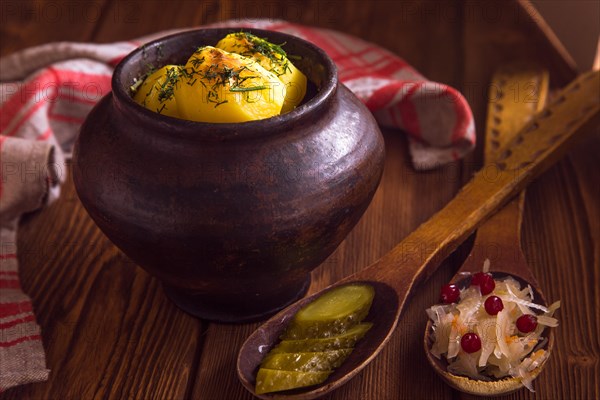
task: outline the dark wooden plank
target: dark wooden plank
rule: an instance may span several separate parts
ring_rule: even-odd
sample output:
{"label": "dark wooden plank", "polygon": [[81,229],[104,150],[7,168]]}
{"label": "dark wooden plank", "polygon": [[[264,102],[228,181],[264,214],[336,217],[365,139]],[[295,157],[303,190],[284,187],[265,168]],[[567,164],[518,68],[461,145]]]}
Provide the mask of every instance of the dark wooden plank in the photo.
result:
{"label": "dark wooden plank", "polygon": [[105,22],[97,27],[95,40],[101,42],[113,42],[132,39],[166,30],[192,27],[204,22],[205,13],[211,10],[219,4],[216,0],[198,2],[186,0],[172,1],[166,2],[162,0],[129,0],[127,1],[113,1],[107,6]]}
{"label": "dark wooden plank", "polygon": [[99,0],[89,1],[85,0],[53,1],[27,0],[1,0],[0,5],[0,57],[7,55],[26,46],[33,46],[55,41],[88,41],[92,39],[95,27],[105,14],[108,0]]}

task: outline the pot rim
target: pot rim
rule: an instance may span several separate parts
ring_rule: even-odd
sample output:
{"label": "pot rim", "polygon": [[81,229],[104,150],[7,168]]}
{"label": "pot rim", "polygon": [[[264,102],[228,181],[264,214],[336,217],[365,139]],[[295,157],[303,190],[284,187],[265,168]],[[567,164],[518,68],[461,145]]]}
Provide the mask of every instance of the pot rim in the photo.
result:
{"label": "pot rim", "polygon": [[[211,28],[190,30],[165,36],[147,43],[134,50],[121,60],[115,68],[111,83],[113,96],[116,98],[115,107],[125,115],[127,119],[134,123],[148,128],[155,133],[163,133],[189,139],[225,141],[233,139],[254,138],[270,135],[287,130],[293,125],[302,121],[311,122],[315,116],[321,112],[325,104],[333,98],[338,85],[337,69],[335,64],[327,54],[319,47],[301,38],[285,33],[260,29],[243,28],[243,32],[248,32],[261,37],[274,36],[276,40],[281,39],[287,43],[294,42],[316,54],[319,62],[324,66],[325,74],[322,85],[318,89],[317,93],[307,102],[287,113],[259,120],[236,123],[214,123],[191,121],[159,114],[145,108],[134,101],[129,91],[130,83],[126,77],[129,66],[150,48],[168,48],[169,44],[191,35],[203,36],[209,33],[219,33],[223,36],[229,33],[238,32],[242,29],[238,27],[229,28]],[[215,45],[199,42],[198,45]]]}

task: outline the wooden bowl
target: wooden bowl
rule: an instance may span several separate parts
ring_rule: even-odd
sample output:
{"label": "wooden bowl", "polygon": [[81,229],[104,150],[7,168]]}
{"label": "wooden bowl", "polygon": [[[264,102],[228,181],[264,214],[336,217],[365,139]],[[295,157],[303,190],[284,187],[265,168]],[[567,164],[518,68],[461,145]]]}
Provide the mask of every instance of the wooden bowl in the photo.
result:
{"label": "wooden bowl", "polygon": [[169,64],[183,64],[195,49],[203,45],[212,45],[234,29],[204,29],[165,37],[135,50],[118,65],[113,75],[112,90],[92,111],[83,125],[75,147],[73,172],[75,187],[86,210],[109,239],[140,266],[161,280],[169,297],[185,311],[206,319],[233,322],[256,320],[271,314],[304,295],[310,281],[309,273],[330,255],[358,221],[372,199],[383,171],[384,147],[382,136],[372,115],[350,91],[338,82],[335,65],[322,50],[303,40],[286,34],[257,30],[249,31],[276,43],[285,43],[287,53],[301,57],[297,64],[311,81],[306,101],[292,112],[260,121],[216,124],[187,121],[156,114],[132,101],[130,86],[151,68]]}

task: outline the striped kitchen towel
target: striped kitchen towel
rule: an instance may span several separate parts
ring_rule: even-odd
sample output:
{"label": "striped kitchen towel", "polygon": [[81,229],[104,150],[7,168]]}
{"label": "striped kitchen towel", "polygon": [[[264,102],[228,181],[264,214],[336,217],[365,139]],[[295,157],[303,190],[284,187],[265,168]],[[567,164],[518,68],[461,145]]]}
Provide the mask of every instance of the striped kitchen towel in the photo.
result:
{"label": "striped kitchen towel", "polygon": [[[80,125],[94,104],[110,90],[110,81],[113,68],[127,54],[143,43],[177,31],[168,31],[131,41],[108,44],[78,43],[52,43],[24,50],[0,60],[0,159],[2,180],[0,187],[0,391],[19,384],[46,380],[48,376],[39,327],[36,323],[30,300],[20,289],[17,266],[16,231],[20,216],[54,200],[59,194],[60,184],[65,178],[64,157],[69,155]],[[426,79],[403,60],[376,45],[336,31],[315,28],[274,20],[240,20],[217,23],[210,27],[260,28],[284,32],[301,37],[324,49],[337,64],[340,78],[368,107],[381,125],[399,129],[408,134],[411,158],[416,169],[429,169],[460,158],[472,150],[475,144],[474,124],[470,108],[462,95],[452,88]]]}

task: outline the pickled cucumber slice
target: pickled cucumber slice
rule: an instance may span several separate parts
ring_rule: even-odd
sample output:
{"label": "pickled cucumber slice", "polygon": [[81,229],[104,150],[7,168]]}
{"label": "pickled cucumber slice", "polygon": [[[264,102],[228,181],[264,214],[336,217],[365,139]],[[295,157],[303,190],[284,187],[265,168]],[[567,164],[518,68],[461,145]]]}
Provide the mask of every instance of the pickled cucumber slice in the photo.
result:
{"label": "pickled cucumber slice", "polygon": [[311,372],[324,371],[330,371],[340,366],[345,359],[349,356],[353,349],[347,348],[345,349],[317,352],[276,353],[270,354],[265,358],[261,364],[262,368],[291,371]]}
{"label": "pickled cucumber slice", "polygon": [[362,323],[353,327],[346,332],[342,334],[328,338],[314,339],[286,340],[281,341],[278,345],[271,350],[270,353],[283,353],[306,352],[318,352],[331,350],[335,350],[354,347],[355,343],[363,337],[372,326],[372,323]]}
{"label": "pickled cucumber slice", "polygon": [[282,337],[284,339],[268,353],[261,365],[256,378],[256,394],[286,390],[319,384],[326,380],[332,370],[340,366],[351,353],[356,342],[363,337],[373,324],[369,323],[361,323],[368,313],[374,297],[374,287],[362,284],[351,284],[330,290],[300,310],[294,317]]}
{"label": "pickled cucumber slice", "polygon": [[353,326],[359,323],[367,316],[374,297],[374,287],[364,284],[352,284],[330,290],[303,308],[297,313],[285,332],[281,339],[298,339],[330,337],[344,332]]}
{"label": "pickled cucumber slice", "polygon": [[283,371],[264,368],[260,368],[257,374],[255,390],[256,394],[261,394],[315,385],[324,382],[332,371],[307,372],[291,371]]}

